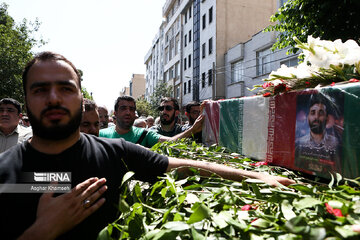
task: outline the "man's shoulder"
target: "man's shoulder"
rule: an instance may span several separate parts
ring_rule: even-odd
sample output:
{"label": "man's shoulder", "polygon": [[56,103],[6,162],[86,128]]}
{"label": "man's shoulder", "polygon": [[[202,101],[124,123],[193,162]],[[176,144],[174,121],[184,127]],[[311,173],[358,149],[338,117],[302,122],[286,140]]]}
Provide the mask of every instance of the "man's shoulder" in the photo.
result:
{"label": "man's shoulder", "polygon": [[17,172],[19,172],[22,166],[22,158],[24,151],[24,143],[22,144],[18,144],[12,147],[4,152],[0,154],[0,182],[3,183],[8,182],[8,183],[12,182],[16,182],[16,178]]}
{"label": "man's shoulder", "polygon": [[102,137],[106,137],[111,138],[116,131],[115,130],[115,126],[111,126],[113,127],[104,128],[106,129],[101,129],[99,132],[99,136]]}

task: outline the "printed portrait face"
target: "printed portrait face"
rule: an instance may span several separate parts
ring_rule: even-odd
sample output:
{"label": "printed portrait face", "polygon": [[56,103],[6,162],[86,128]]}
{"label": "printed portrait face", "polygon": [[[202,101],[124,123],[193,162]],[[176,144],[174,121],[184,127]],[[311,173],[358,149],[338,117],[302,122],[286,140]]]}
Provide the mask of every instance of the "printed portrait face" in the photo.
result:
{"label": "printed portrait face", "polygon": [[318,103],[310,107],[308,115],[308,121],[310,129],[310,131],[316,134],[320,134],[324,132],[326,128],[327,116],[326,107],[324,104]]}

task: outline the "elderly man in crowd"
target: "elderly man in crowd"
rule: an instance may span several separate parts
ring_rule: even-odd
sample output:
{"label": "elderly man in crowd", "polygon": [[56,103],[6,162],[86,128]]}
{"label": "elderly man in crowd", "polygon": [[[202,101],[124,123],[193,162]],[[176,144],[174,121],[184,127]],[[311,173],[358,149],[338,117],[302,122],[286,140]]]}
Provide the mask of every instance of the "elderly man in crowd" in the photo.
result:
{"label": "elderly man in crowd", "polygon": [[148,128],[150,128],[154,126],[154,123],[155,121],[153,117],[149,115],[146,119],[147,127]]}
{"label": "elderly man in crowd", "polygon": [[90,134],[97,136],[99,136],[100,125],[99,122],[99,117],[98,108],[96,104],[93,100],[88,99],[84,99],[84,111],[82,115],[82,119],[80,125],[80,131],[85,133]]}
{"label": "elderly man in crowd", "polygon": [[4,98],[0,100],[0,153],[19,143],[23,142],[32,136],[32,132],[31,128],[27,128],[18,123],[22,120],[21,106],[19,102],[14,99],[10,98]]}
{"label": "elderly man in crowd", "polygon": [[98,111],[100,120],[100,129],[108,128],[109,121],[109,117],[108,110],[105,105],[103,105],[98,107]]}

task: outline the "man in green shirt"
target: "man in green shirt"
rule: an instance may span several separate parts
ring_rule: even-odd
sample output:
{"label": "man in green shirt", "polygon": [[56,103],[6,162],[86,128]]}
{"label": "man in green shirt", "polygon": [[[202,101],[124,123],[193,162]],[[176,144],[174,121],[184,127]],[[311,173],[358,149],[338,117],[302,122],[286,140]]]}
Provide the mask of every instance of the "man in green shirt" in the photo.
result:
{"label": "man in green shirt", "polygon": [[193,126],[187,130],[172,137],[167,137],[159,134],[153,131],[149,131],[143,128],[139,128],[132,126],[136,118],[135,112],[136,110],[136,104],[135,99],[130,96],[122,96],[117,98],[114,108],[114,113],[116,117],[116,126],[105,129],[100,130],[100,137],[111,138],[123,138],[127,141],[134,143],[140,144],[146,147],[151,147],[158,142],[167,141],[174,141],[178,139],[186,137],[190,137],[194,134],[198,132],[202,129],[203,116],[200,116]]}

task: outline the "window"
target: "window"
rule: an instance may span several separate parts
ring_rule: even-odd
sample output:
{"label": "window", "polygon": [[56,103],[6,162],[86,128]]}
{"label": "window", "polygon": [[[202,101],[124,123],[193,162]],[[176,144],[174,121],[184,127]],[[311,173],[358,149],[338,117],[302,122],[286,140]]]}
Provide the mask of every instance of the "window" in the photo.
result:
{"label": "window", "polygon": [[212,52],[212,46],[213,46],[212,42],[212,38],[210,38],[208,43],[209,47],[208,45],[209,56]]}
{"label": "window", "polygon": [[283,64],[287,66],[287,67],[291,67],[299,65],[298,64],[298,57],[293,57],[295,58],[291,58],[281,62],[280,65],[284,65]]}
{"label": "window", "polygon": [[205,42],[202,46],[202,58],[205,58],[206,54],[205,52],[206,50],[206,44]]}
{"label": "window", "polygon": [[188,59],[184,58],[184,70],[188,69],[187,68],[187,60]]}
{"label": "window", "polygon": [[165,62],[166,64],[169,60],[169,51],[168,46],[165,50]]}
{"label": "window", "polygon": [[189,54],[188,57],[188,66],[190,69],[191,65],[191,54]]}
{"label": "window", "polygon": [[186,25],[187,22],[187,12],[185,12],[184,19]]}
{"label": "window", "polygon": [[180,99],[180,86],[177,86],[176,89],[176,99]]}
{"label": "window", "polygon": [[244,80],[244,69],[243,62],[242,60],[240,61],[236,61],[238,62],[231,63],[231,83],[239,82]]}
{"label": "window", "polygon": [[208,72],[208,85],[210,86],[212,84],[213,72],[211,68]]}
{"label": "window", "polygon": [[188,83],[184,82],[184,96],[187,92],[187,85],[186,84]]}
{"label": "window", "polygon": [[189,44],[191,42],[192,34],[191,35],[192,31],[190,29],[188,36],[189,34]]}
{"label": "window", "polygon": [[179,34],[178,34],[175,39],[175,55],[176,55],[181,52],[179,51],[181,50],[180,47]]}
{"label": "window", "polygon": [[175,65],[175,78],[178,78],[180,74],[180,72],[179,69],[180,71],[179,67],[180,65],[178,61]]}
{"label": "window", "polygon": [[184,38],[184,45],[186,48],[187,44],[187,35],[185,35]]}
{"label": "window", "polygon": [[205,29],[206,25],[206,14],[204,14],[202,18],[202,29]]}
{"label": "window", "polygon": [[212,6],[209,10],[209,25],[212,21],[213,19],[213,8]]}
{"label": "window", "polygon": [[192,16],[191,6],[189,9],[188,16],[189,14],[189,20]]}
{"label": "window", "polygon": [[272,58],[271,49],[269,48],[257,52],[257,59],[256,57],[257,65],[256,63],[257,69],[257,75],[263,75],[271,72],[271,62]]}
{"label": "window", "polygon": [[206,74],[204,73],[206,72],[202,73],[202,88],[205,88],[205,80]]}
{"label": "window", "polygon": [[174,48],[175,43],[175,39],[173,37],[170,41],[169,50],[169,62],[175,55],[175,46]]}
{"label": "window", "polygon": [[188,83],[188,93],[191,93],[191,80],[189,80]]}
{"label": "window", "polygon": [[174,78],[174,67],[171,67],[169,71],[169,80]]}

